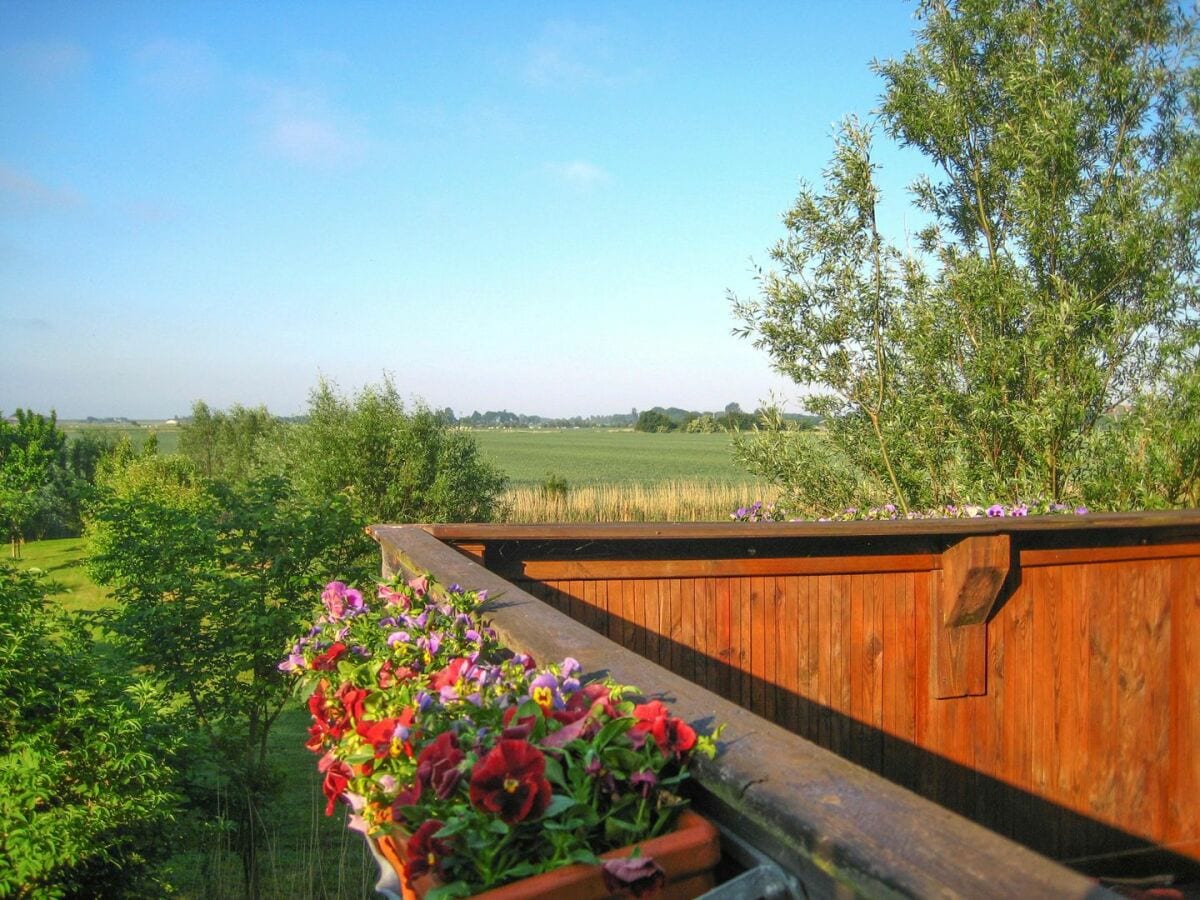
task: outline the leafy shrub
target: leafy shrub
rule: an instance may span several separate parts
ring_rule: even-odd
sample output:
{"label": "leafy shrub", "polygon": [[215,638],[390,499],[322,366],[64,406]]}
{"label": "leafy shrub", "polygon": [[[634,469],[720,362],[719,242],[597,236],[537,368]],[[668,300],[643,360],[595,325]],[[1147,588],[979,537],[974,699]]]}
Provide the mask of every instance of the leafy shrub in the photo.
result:
{"label": "leafy shrub", "polygon": [[505,480],[501,472],[482,458],[475,440],[468,432],[448,427],[441,416],[420,404],[407,410],[391,381],[386,378],[382,385],[365,387],[350,401],[323,380],[311,395],[307,422],[289,432],[286,439],[287,470],[304,494],[314,501],[345,492],[360,522],[489,521],[498,512]]}
{"label": "leafy shrub", "polygon": [[170,762],[185,724],[169,710],[160,686],[145,678],[131,678],[102,671],[91,652],[87,625],[60,612],[46,602],[44,586],[32,575],[0,562],[0,896],[158,896],[163,891],[154,881],[154,863],[164,856],[178,800]]}

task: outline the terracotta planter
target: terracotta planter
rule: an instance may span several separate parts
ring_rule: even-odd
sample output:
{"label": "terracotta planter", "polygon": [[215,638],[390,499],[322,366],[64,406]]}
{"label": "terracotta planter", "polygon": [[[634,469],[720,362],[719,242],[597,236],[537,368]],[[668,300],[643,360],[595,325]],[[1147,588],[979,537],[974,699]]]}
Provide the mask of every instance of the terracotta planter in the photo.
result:
{"label": "terracotta planter", "polygon": [[[650,840],[611,851],[600,856],[604,860],[628,857],[640,845],[642,855],[652,857],[666,872],[666,886],[654,896],[666,900],[689,900],[706,892],[714,886],[714,870],[720,858],[719,834],[711,822],[694,812],[686,809],[680,816],[674,831]],[[621,896],[607,891],[599,866],[574,864],[486,891],[475,896],[481,900],[522,900],[526,898],[553,898],[568,897],[572,900],[597,900]],[[390,837],[371,841],[372,850],[380,864],[382,877],[378,886],[381,892],[408,900],[419,900],[434,886],[428,875],[409,885],[403,875],[405,858],[405,841]]]}

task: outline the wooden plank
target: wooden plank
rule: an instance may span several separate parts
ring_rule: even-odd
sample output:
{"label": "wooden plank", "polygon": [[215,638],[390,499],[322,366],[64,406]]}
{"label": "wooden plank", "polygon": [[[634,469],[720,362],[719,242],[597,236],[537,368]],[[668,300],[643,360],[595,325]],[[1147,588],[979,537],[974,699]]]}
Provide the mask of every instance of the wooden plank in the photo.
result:
{"label": "wooden plank", "polygon": [[937,598],[938,618],[941,623],[935,642],[936,696],[940,698],[986,694],[987,654],[987,619],[999,595],[1009,569],[1010,545],[1008,535],[968,536],[942,554],[942,589]]}
{"label": "wooden plank", "polygon": [[633,590],[633,583],[613,580],[605,582],[609,589],[608,605],[610,609],[608,636],[624,647],[628,647],[627,640],[627,623],[633,612],[634,603]]}
{"label": "wooden plank", "polygon": [[670,597],[670,625],[669,632],[671,640],[670,658],[669,669],[678,674],[682,674],[683,662],[682,629],[684,580],[674,578],[671,582]]}
{"label": "wooden plank", "polygon": [[666,583],[662,578],[647,582],[644,612],[644,625],[646,632],[644,639],[642,655],[649,660],[657,661],[659,652],[660,630],[660,594]]}
{"label": "wooden plank", "polygon": [[816,739],[820,746],[827,749],[833,749],[833,684],[836,676],[833,667],[833,649],[834,634],[832,588],[832,576],[822,576],[816,579],[818,600],[818,690],[817,701],[819,705]]}
{"label": "wooden plank", "polygon": [[894,604],[894,594],[890,589],[897,579],[878,575],[860,576],[863,581],[863,632],[864,644],[862,706],[862,721],[867,725],[864,736],[864,765],[876,772],[882,771],[884,695],[883,677],[884,673],[883,657],[885,650],[883,627],[884,591],[888,591],[887,602],[889,606]]}
{"label": "wooden plank", "polygon": [[[996,823],[1002,832],[1013,837],[1033,833],[1036,823],[1036,815],[1031,802],[1034,735],[1041,733],[1033,715],[1034,603],[1045,600],[1045,594],[1037,593],[1027,580],[1008,599],[1003,610],[1004,625],[1002,658],[997,663],[1002,669],[1001,720],[1000,729],[1003,765],[1007,782],[1017,789],[1006,797],[1002,820]],[[1023,573],[1027,579],[1033,574]]]}
{"label": "wooden plank", "polygon": [[455,581],[505,597],[488,612],[506,645],[544,660],[574,655],[587,665],[604,665],[618,680],[665,692],[675,698],[674,712],[692,723],[711,718],[730,723],[730,735],[716,761],[696,760],[693,783],[698,799],[724,823],[769,852],[799,879],[837,877],[838,885],[817,881],[826,891],[881,896],[957,896],[978,898],[1094,896],[1096,885],[978,827],[950,815],[910,793],[747,714],[743,710],[654,667],[431,539],[421,529],[396,527],[379,533],[389,573],[402,565],[435,572],[443,583]]}
{"label": "wooden plank", "polygon": [[800,675],[799,670],[802,656],[800,646],[801,613],[798,598],[798,579],[794,576],[776,578],[776,588],[779,605],[778,618],[780,627],[779,660],[776,721],[787,729],[795,731],[799,709]]}
{"label": "wooden plank", "polygon": [[739,656],[741,675],[741,689],[738,702],[745,709],[751,709],[753,702],[752,644],[753,638],[752,582],[751,578],[739,578],[738,583],[741,593],[741,628],[739,644]]}
{"label": "wooden plank", "polygon": [[1200,557],[1200,543],[1192,541],[1157,544],[1152,543],[1123,546],[1042,549],[1021,549],[1020,554],[1020,565],[1023,569],[1028,567],[1093,564],[1108,562]]}
{"label": "wooden plank", "polygon": [[[1118,735],[1118,692],[1123,688],[1118,683],[1125,667],[1120,660],[1131,640],[1141,639],[1124,633],[1131,611],[1130,606],[1140,604],[1140,587],[1124,565],[1121,572],[1111,571],[1112,566],[1085,566],[1079,571],[1080,585],[1085,592],[1082,602],[1088,606],[1088,656],[1086,673],[1090,699],[1086,730],[1083,737],[1088,743],[1090,754],[1089,774],[1086,780],[1086,807],[1088,814],[1109,822],[1117,818],[1118,804],[1122,803],[1124,791],[1119,789],[1121,762],[1117,757],[1117,746],[1133,737]],[[1116,584],[1109,582],[1115,575]]]}
{"label": "wooden plank", "polygon": [[832,695],[835,710],[834,723],[834,750],[843,756],[853,752],[851,726],[853,711],[852,678],[853,665],[851,584],[852,575],[834,575],[833,580],[833,617],[835,640],[831,647],[832,656],[831,667],[835,674]]}
{"label": "wooden plank", "polygon": [[640,580],[634,583],[634,607],[629,619],[630,627],[627,631],[629,641],[629,645],[634,652],[641,656],[645,656],[646,643],[645,638],[645,626],[647,619],[647,588],[653,583],[648,580]]}
{"label": "wooden plank", "polygon": [[710,591],[712,587],[708,578],[698,578],[694,580],[695,590],[693,612],[693,646],[696,652],[695,657],[693,679],[696,684],[708,689],[709,670],[708,641],[710,601]]}
{"label": "wooden plank", "polygon": [[954,627],[982,624],[986,621],[998,597],[1010,567],[1011,545],[1008,534],[966,537],[942,554],[945,626]]}
{"label": "wooden plank", "polygon": [[1105,763],[1113,769],[1112,779],[1117,787],[1114,808],[1102,811],[1107,822],[1137,822],[1130,830],[1148,837],[1165,835],[1170,753],[1171,604],[1166,568],[1161,561],[1122,566],[1125,571],[1119,583],[1125,588],[1120,610],[1119,633],[1114,636],[1117,647],[1117,678],[1113,679],[1116,704],[1113,738],[1117,745]]}
{"label": "wooden plank", "polygon": [[779,600],[776,585],[776,578],[766,577],[763,581],[763,602],[764,624],[761,640],[763,647],[763,662],[764,697],[762,716],[776,722],[777,708],[776,700],[778,679],[779,630],[778,604]]}
{"label": "wooden plank", "polygon": [[1173,569],[1169,591],[1172,615],[1170,634],[1171,652],[1170,695],[1169,764],[1171,790],[1168,795],[1167,822],[1164,832],[1166,839],[1176,851],[1200,860],[1200,803],[1195,802],[1200,795],[1200,667],[1195,663],[1200,657],[1200,559],[1186,559]]}
{"label": "wooden plank", "polygon": [[865,575],[852,575],[848,577],[849,633],[847,660],[847,677],[849,689],[849,707],[843,712],[847,717],[847,758],[862,766],[866,739],[864,720],[868,714],[865,708],[865,695],[866,643],[864,583]]}
{"label": "wooden plank", "polygon": [[1051,766],[1051,792],[1048,796],[1057,806],[1054,825],[1054,858],[1069,858],[1079,855],[1080,846],[1075,828],[1071,826],[1069,811],[1086,809],[1086,786],[1089,751],[1086,740],[1090,693],[1087,679],[1089,648],[1089,602],[1083,595],[1083,567],[1072,566],[1062,569],[1060,605],[1060,690],[1055,699],[1057,738],[1057,751]]}
{"label": "wooden plank", "polygon": [[715,692],[726,698],[731,697],[733,643],[731,638],[732,624],[732,587],[730,579],[724,578],[717,581],[716,642],[717,673]]}
{"label": "wooden plank", "polygon": [[725,696],[736,704],[741,700],[743,646],[741,640],[743,608],[742,588],[744,579],[730,579],[726,582],[729,588],[729,653],[726,660],[730,668],[728,692]]}
{"label": "wooden plank", "polygon": [[889,572],[922,571],[939,566],[939,556],[928,553],[905,554],[882,554],[811,557],[778,557],[722,559],[565,559],[511,561],[493,566],[493,570],[505,577],[541,580],[564,579],[629,579],[663,577],[684,578],[794,575],[799,574],[848,574],[868,572]]}
{"label": "wooden plank", "polygon": [[802,694],[806,701],[806,714],[803,718],[803,735],[812,741],[819,742],[820,720],[820,695],[822,655],[822,637],[820,613],[819,579],[804,576],[799,583],[807,610],[805,619],[807,646],[807,655],[803,677],[803,685]]}
{"label": "wooden plank", "polygon": [[940,623],[934,599],[940,588],[938,572],[914,575],[914,637],[916,688],[914,698],[916,733],[915,745],[922,751],[917,754],[918,771],[915,776],[919,794],[931,798],[937,795],[938,773],[932,755],[939,745],[940,733],[934,707],[934,693],[935,677],[930,663],[936,619]]}
{"label": "wooden plank", "polygon": [[456,542],[450,544],[454,549],[482,564],[484,561],[486,547],[486,543],[479,541],[466,541],[464,542]]}
{"label": "wooden plank", "polygon": [[751,653],[752,697],[750,709],[757,715],[763,715],[765,704],[765,643],[764,639],[765,617],[764,579],[758,576],[750,578],[751,588],[750,598],[752,623],[749,648]]}
{"label": "wooden plank", "polygon": [[691,681],[695,680],[696,665],[695,605],[696,582],[694,578],[680,579],[681,591],[681,607],[679,613],[679,629],[680,659],[678,671],[681,675]]}
{"label": "wooden plank", "polygon": [[[1062,568],[1048,568],[1040,570],[1022,570],[1023,586],[1033,597],[1032,685],[1030,730],[1035,737],[1031,746],[1031,778],[1033,791],[1038,797],[1056,797],[1056,765],[1063,727],[1056,702],[1066,688],[1065,661],[1062,652],[1063,605],[1062,598]],[[1043,817],[1029,823],[1030,834],[1045,852],[1056,853],[1057,849],[1047,835],[1052,824]]]}

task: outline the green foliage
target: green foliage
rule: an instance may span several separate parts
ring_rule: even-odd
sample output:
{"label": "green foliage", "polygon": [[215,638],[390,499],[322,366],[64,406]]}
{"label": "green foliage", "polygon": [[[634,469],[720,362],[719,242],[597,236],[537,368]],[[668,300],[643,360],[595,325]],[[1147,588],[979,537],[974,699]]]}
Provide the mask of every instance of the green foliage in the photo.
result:
{"label": "green foliage", "polygon": [[[1172,416],[1161,387],[1166,373],[1186,371],[1196,343],[1185,334],[1197,311],[1195,238],[1200,199],[1195,187],[1200,155],[1194,115],[1200,106],[1200,82],[1194,66],[1194,24],[1166,0],[1147,3],[1008,0],[928,1],[920,6],[922,25],[914,51],[876,67],[885,82],[881,121],[890,137],[925,154],[934,174],[913,184],[914,204],[929,223],[919,234],[919,257],[901,251],[878,232],[871,128],[850,118],[840,130],[822,191],[806,186],[785,219],[789,234],[770,254],[777,270],[760,274],[760,297],[735,303],[744,334],[769,353],[775,369],[816,390],[808,408],[826,417],[829,438],[862,475],[866,492],[884,491],[906,509],[990,497],[1097,498],[1105,506],[1122,500],[1094,457],[1119,448],[1101,429],[1106,411],[1123,400]],[[822,504],[823,470],[800,475],[797,493]],[[1183,423],[1158,417],[1171,431]]]}
{"label": "green foliage", "polygon": [[91,643],[85,623],[58,613],[46,602],[45,588],[33,575],[0,563],[0,896],[161,896],[162,886],[154,884],[153,867],[166,853],[177,802],[170,763],[185,725],[172,712],[159,685],[146,678],[131,678],[104,672],[81,646]]}
{"label": "green foliage", "polygon": [[504,485],[504,476],[482,457],[470,432],[449,428],[437,414],[420,405],[407,410],[389,378],[379,386],[367,386],[351,400],[339,395],[331,384],[323,380],[311,394],[308,420],[289,433],[285,450],[288,470],[304,495],[315,500],[345,493],[359,522],[486,521],[494,517]]}
{"label": "green foliage", "polygon": [[676,430],[677,422],[664,413],[656,410],[646,410],[640,414],[634,427],[635,431],[651,433],[666,433]]}
{"label": "green foliage", "polygon": [[136,456],[103,474],[89,527],[90,573],[113,591],[119,605],[105,619],[134,659],[156,675],[187,708],[201,739],[190,773],[189,793],[200,806],[226,798],[250,893],[256,890],[259,819],[277,781],[266,752],[269,731],[289,693],[276,664],[275,651],[290,635],[308,605],[306,597],[332,573],[357,576],[362,537],[348,504],[338,493],[310,502],[281,476],[259,476],[235,483],[203,479],[185,457]]}
{"label": "green foliage", "polygon": [[569,484],[566,478],[556,473],[548,473],[540,488],[541,494],[544,499],[560,502],[565,502],[569,492]]}
{"label": "green foliage", "polygon": [[724,430],[722,427],[711,414],[705,414],[691,419],[685,425],[683,430],[687,433],[717,433]]}
{"label": "green foliage", "polygon": [[236,404],[227,412],[212,410],[201,400],[193,405],[191,420],[180,427],[179,452],[193,462],[200,473],[207,477],[234,480],[244,479],[261,470],[274,444],[279,440],[283,426],[265,407],[247,408]]}

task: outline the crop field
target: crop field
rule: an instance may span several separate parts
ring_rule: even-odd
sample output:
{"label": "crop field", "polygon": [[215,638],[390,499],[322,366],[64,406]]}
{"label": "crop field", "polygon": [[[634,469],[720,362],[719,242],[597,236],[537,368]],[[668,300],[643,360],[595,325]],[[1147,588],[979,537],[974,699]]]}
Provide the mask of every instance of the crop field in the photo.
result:
{"label": "crop field", "polygon": [[726,433],[711,434],[653,433],[592,429],[552,430],[485,430],[472,431],[484,455],[507,473],[511,487],[540,485],[551,475],[561,476],[572,486],[608,484],[649,485],[671,482],[709,483],[730,485],[751,483],[755,480],[731,460],[732,438]]}

